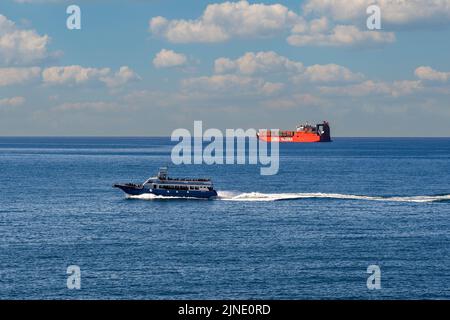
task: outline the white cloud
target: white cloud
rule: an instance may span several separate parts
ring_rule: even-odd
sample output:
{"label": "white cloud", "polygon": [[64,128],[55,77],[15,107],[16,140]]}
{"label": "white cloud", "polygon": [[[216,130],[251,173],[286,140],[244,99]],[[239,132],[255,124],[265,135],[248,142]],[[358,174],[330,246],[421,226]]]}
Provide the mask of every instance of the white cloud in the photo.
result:
{"label": "white cloud", "polygon": [[293,27],[292,34],[287,38],[287,42],[291,45],[296,46],[307,46],[311,45],[324,46],[343,46],[368,45],[388,43],[395,42],[396,38],[394,33],[390,32],[372,31],[363,31],[352,25],[337,25],[329,29],[328,23],[324,23],[324,18],[319,20],[314,20],[311,24],[305,23],[300,23]]}
{"label": "white cloud", "polygon": [[80,84],[97,79],[108,76],[111,71],[109,68],[96,69],[98,68],[87,68],[77,65],[71,65],[73,66],[55,67],[51,67],[44,70],[42,74],[44,82],[48,84]]}
{"label": "white cloud", "polygon": [[9,65],[27,65],[42,61],[50,56],[47,48],[50,41],[49,36],[45,35],[41,36],[34,30],[22,30],[17,27],[14,22],[8,20],[5,16],[0,14],[0,64]]}
{"label": "white cloud", "polygon": [[[163,37],[171,42],[178,43],[205,42],[222,42],[234,38],[255,38],[279,35],[291,29],[291,35],[287,38],[288,43],[294,46],[350,46],[366,44],[372,45],[377,44],[391,43],[395,41],[395,34],[390,32],[367,30],[361,29],[351,23],[343,24],[336,24],[334,18],[323,15],[317,19],[304,17],[299,15],[280,4],[267,5],[263,4],[250,4],[246,1],[226,2],[218,4],[209,4],[200,18],[193,20],[169,20],[160,16],[150,19],[150,30],[154,35]],[[324,5],[335,2],[323,0],[323,4],[312,1],[305,6],[305,12],[311,12],[322,11],[330,14]],[[365,11],[366,6],[360,14],[364,22],[367,17]],[[345,8],[346,4],[340,4]],[[323,6],[324,10],[318,10]]]}
{"label": "white cloud", "polygon": [[259,52],[255,53],[251,52],[247,52],[241,57],[235,60],[233,60],[226,58],[222,58],[216,59],[214,68],[216,73],[221,73],[236,72],[241,74],[248,75],[267,73],[289,72],[296,73],[303,71],[303,63],[293,61],[272,51],[267,52]]}
{"label": "white cloud", "polygon": [[55,85],[78,85],[88,83],[92,81],[99,81],[104,83],[109,87],[119,87],[133,80],[139,79],[139,76],[132,70],[126,66],[121,67],[118,72],[113,74],[110,68],[88,68],[77,65],[71,65],[73,66],[55,67],[46,68],[42,73],[44,83]]}
{"label": "white cloud", "polygon": [[123,66],[113,75],[103,77],[99,79],[104,82],[107,86],[111,88],[115,88],[120,87],[132,81],[140,80],[140,78],[132,69],[127,66]]}
{"label": "white cloud", "polygon": [[288,26],[293,24],[298,17],[295,13],[284,6],[280,4],[267,5],[263,4],[250,4],[246,1],[241,1],[237,2],[226,2],[218,4],[209,4],[206,8],[201,17],[195,20],[168,20],[163,17],[155,17],[150,20],[150,30],[154,35],[161,36],[174,43],[207,42],[222,42],[234,37],[246,38],[251,37],[262,37],[275,34],[280,31],[284,30]]}
{"label": "white cloud", "polygon": [[266,100],[262,102],[262,105],[268,108],[275,109],[289,109],[303,107],[320,107],[327,106],[328,102],[323,99],[312,94],[306,93],[304,94],[292,94],[294,95],[279,98],[270,100]]}
{"label": "white cloud", "polygon": [[118,109],[118,105],[114,103],[107,102],[101,101],[98,101],[94,102],[76,102],[66,103],[59,105],[52,110],[59,111],[93,111],[97,112],[110,111]]}
{"label": "white cloud", "polygon": [[14,107],[19,106],[24,104],[26,100],[24,97],[18,96],[19,97],[6,98],[0,99],[0,107],[6,106],[7,107]]}
{"label": "white cloud", "polygon": [[416,93],[423,89],[422,83],[419,81],[403,80],[390,83],[382,82],[377,82],[370,80],[368,80],[361,83],[351,85],[331,87],[324,86],[319,88],[319,89],[322,94],[343,96],[359,97],[373,95],[380,95],[397,97]]}
{"label": "white cloud", "polygon": [[433,81],[445,82],[449,80],[450,78],[450,72],[442,72],[435,70],[432,68],[428,66],[421,66],[416,69],[415,72],[416,77],[422,80]]}
{"label": "white cloud", "polygon": [[167,30],[165,30],[168,26],[169,22],[170,21],[165,18],[161,16],[156,16],[158,17],[153,17],[149,22],[149,31],[157,35],[162,34]]}
{"label": "white cloud", "polygon": [[266,52],[247,52],[242,56],[234,60],[222,57],[215,60],[214,70],[216,74],[232,74],[249,76],[260,75],[270,76],[273,75],[279,75],[286,79],[292,79],[295,83],[304,82],[316,83],[337,82],[358,82],[364,80],[364,74],[353,72],[347,68],[336,64],[316,65],[305,67],[302,62],[291,60],[272,51]]}
{"label": "white cloud", "polygon": [[265,82],[259,91],[264,94],[267,95],[271,95],[275,94],[279,92],[283,89],[285,85],[283,83]]}
{"label": "white cloud", "polygon": [[390,94],[395,97],[414,94],[419,92],[423,89],[424,89],[423,85],[421,81],[409,80],[400,80],[398,81],[394,81],[391,85],[391,90]]}
{"label": "white cloud", "polygon": [[449,23],[450,13],[450,0],[309,0],[302,6],[306,15],[313,15],[326,16],[335,21],[346,22],[364,22],[367,17],[366,12],[366,8],[370,5],[377,4],[381,10],[383,24],[394,25],[428,24],[443,23]]}
{"label": "white cloud", "polygon": [[229,39],[230,36],[222,29],[218,26],[214,25],[208,25],[201,21],[195,21],[177,20],[169,21],[162,17],[154,17],[150,22],[150,30],[155,35],[164,37],[169,41],[175,43],[207,42],[221,42]]}
{"label": "white cloud", "polygon": [[271,95],[280,91],[283,87],[283,83],[276,83],[265,81],[259,78],[255,78],[230,74],[218,75],[190,78],[182,80],[182,86],[185,91],[193,92],[192,91],[209,93],[214,94],[228,94],[232,93],[234,95],[242,94],[247,95],[256,95],[260,94]]}
{"label": "white cloud", "polygon": [[39,78],[41,70],[39,67],[31,67],[29,68],[0,68],[0,86],[6,86],[11,85],[20,84]]}
{"label": "white cloud", "polygon": [[187,61],[187,59],[185,55],[180,53],[177,53],[171,50],[162,49],[160,52],[158,52],[153,60],[153,63],[156,68],[162,68],[178,66],[184,65]]}
{"label": "white cloud", "polygon": [[293,77],[294,82],[308,81],[313,83],[336,82],[358,82],[364,80],[364,75],[360,73],[355,73],[345,67],[335,64],[319,65],[318,64],[307,67],[304,72],[298,75]]}

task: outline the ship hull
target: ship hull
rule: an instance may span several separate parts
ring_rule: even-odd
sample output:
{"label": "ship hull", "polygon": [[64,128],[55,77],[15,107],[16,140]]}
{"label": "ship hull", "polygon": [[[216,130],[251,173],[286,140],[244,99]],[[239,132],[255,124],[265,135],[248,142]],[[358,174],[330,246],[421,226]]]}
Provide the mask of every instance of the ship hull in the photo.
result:
{"label": "ship hull", "polygon": [[275,136],[271,136],[261,135],[259,133],[258,137],[260,140],[268,142],[293,143],[307,143],[326,142],[321,140],[321,136],[314,134],[296,134],[290,137]]}
{"label": "ship hull", "polygon": [[264,130],[260,130],[257,134],[257,138],[263,141],[268,142],[291,143],[308,143],[327,142],[331,142],[330,127],[328,122],[324,121],[323,123],[315,125],[314,127],[308,124],[297,127],[297,131],[279,130],[275,131],[266,129]]}
{"label": "ship hull", "polygon": [[132,186],[125,184],[115,184],[114,187],[119,188],[128,195],[135,196],[143,195],[148,194],[152,194],[156,196],[167,197],[195,198],[205,199],[209,199],[217,196],[217,192],[215,190],[209,191],[184,190],[175,190],[153,189],[149,189],[142,186]]}

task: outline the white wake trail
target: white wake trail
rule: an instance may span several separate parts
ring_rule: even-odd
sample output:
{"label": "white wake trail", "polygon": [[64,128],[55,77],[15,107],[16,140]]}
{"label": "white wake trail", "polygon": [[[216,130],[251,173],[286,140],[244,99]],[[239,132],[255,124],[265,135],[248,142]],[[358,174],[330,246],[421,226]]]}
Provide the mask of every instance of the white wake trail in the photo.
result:
{"label": "white wake trail", "polygon": [[191,197],[183,197],[169,196],[153,195],[155,194],[145,193],[147,194],[137,195],[127,195],[126,198],[129,199],[148,200],[177,200],[181,199],[198,200],[204,200],[206,199]]}
{"label": "white wake trail", "polygon": [[[262,193],[258,192],[242,193],[230,191],[219,191],[218,196],[215,200],[229,201],[256,202],[264,202],[288,200],[309,199],[326,199],[357,200],[395,202],[429,203],[432,202],[450,202],[450,194],[445,195],[425,196],[394,196],[390,197],[372,196],[347,194],[331,193]],[[204,200],[204,199],[195,198],[158,196],[153,194],[144,194],[135,196],[128,195],[127,199],[154,200],[174,200],[181,199]]]}
{"label": "white wake trail", "polygon": [[227,201],[276,201],[285,200],[308,199],[314,198],[331,199],[356,200],[381,201],[402,202],[408,202],[423,203],[427,202],[450,201],[450,195],[424,196],[414,196],[392,197],[387,197],[369,196],[332,193],[262,193],[256,192],[235,194],[237,193],[224,191],[225,192],[219,192],[219,199]]}

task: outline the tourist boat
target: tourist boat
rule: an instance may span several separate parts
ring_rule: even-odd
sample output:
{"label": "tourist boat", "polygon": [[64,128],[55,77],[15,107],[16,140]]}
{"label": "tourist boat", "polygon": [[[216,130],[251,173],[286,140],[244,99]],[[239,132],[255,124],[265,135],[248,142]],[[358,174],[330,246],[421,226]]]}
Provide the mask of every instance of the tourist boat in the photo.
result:
{"label": "tourist boat", "polygon": [[152,194],[157,196],[168,197],[199,198],[208,199],[218,196],[211,180],[206,178],[201,179],[181,178],[172,178],[168,176],[168,167],[161,167],[156,177],[151,177],[141,184],[129,183],[123,183],[114,184],[113,187],[118,188],[125,192],[127,195],[136,196],[147,194]]}

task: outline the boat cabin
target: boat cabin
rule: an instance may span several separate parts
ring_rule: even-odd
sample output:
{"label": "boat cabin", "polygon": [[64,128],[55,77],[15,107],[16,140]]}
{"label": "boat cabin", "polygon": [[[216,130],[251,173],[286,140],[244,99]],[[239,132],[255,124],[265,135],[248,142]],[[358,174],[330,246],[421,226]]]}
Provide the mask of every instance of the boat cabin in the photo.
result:
{"label": "boat cabin", "polygon": [[174,178],[168,176],[168,167],[161,167],[158,172],[157,176],[150,178],[144,182],[143,186],[144,185],[151,189],[177,190],[188,191],[213,191],[213,185],[210,179],[203,178],[203,179]]}

